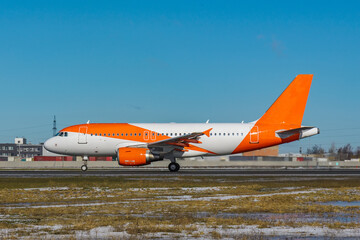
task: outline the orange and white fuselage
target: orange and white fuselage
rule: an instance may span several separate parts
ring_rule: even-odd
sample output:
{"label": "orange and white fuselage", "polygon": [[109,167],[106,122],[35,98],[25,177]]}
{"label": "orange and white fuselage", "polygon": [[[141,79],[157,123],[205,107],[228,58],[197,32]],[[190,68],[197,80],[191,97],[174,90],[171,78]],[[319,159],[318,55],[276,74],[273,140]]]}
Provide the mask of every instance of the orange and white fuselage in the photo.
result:
{"label": "orange and white fuselage", "polygon": [[306,127],[301,124],[313,75],[298,75],[288,87],[260,119],[249,123],[164,123],[157,124],[141,123],[137,124],[127,123],[90,123],[71,126],[63,129],[55,136],[45,142],[45,148],[51,152],[68,155],[83,156],[117,156],[120,165],[143,165],[159,160],[168,159],[178,167],[172,169],[177,171],[179,167],[174,159],[198,156],[209,156],[234,154],[263,148],[290,142],[314,135],[319,134],[319,129],[314,127]]}

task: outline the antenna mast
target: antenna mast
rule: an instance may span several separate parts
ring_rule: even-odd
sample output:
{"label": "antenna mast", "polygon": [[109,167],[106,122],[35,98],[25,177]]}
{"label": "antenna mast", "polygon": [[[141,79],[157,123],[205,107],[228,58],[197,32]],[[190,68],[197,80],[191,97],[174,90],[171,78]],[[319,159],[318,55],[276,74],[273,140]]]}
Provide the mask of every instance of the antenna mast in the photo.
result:
{"label": "antenna mast", "polygon": [[56,123],[56,117],[54,114],[53,127],[53,136],[55,136],[57,132]]}

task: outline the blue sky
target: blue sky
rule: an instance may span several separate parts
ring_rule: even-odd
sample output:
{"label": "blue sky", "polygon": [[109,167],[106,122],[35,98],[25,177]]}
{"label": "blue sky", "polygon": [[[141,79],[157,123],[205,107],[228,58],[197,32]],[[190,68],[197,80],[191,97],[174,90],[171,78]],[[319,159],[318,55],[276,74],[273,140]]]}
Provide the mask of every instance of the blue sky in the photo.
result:
{"label": "blue sky", "polygon": [[339,147],[347,143],[360,147],[359,103],[360,77],[360,5],[358,1],[300,1],[70,1],[0,1],[0,53],[1,113],[0,142],[12,142],[15,136],[25,136],[33,143],[42,142],[52,135],[52,116],[57,115],[58,129],[73,124],[84,123],[89,119],[93,122],[205,122],[208,118],[212,122],[231,122],[252,121],[260,117],[297,74],[312,73],[314,78],[303,123],[321,128],[321,135],[301,141],[281,146],[281,152],[298,152],[299,147],[307,148],[315,144],[328,148],[333,141]]}

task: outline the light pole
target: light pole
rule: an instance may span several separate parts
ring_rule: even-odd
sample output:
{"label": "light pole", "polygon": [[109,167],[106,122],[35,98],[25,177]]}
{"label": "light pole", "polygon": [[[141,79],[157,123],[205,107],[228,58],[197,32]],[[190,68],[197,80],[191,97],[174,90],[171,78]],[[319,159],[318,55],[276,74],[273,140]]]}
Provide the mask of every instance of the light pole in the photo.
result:
{"label": "light pole", "polygon": [[21,144],[19,141],[18,150],[18,155],[21,159]]}

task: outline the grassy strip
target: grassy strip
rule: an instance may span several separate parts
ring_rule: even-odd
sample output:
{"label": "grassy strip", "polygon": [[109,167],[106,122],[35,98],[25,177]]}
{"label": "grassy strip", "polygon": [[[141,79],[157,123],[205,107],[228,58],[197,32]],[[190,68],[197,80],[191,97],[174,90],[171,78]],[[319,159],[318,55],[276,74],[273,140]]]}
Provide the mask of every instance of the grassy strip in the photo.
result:
{"label": "grassy strip", "polygon": [[[0,214],[2,219],[0,225],[0,229],[11,229],[15,232],[13,236],[27,236],[33,232],[37,232],[33,226],[64,226],[59,229],[46,228],[42,230],[45,234],[65,235],[74,236],[76,231],[88,231],[97,227],[112,226],[116,232],[125,232],[131,236],[147,236],[159,232],[171,234],[190,234],[203,237],[196,226],[205,225],[216,230],[209,232],[207,236],[214,239],[224,237],[216,229],[238,226],[249,225],[256,225],[260,228],[279,226],[293,227],[310,226],[328,227],[332,229],[359,228],[360,224],[356,221],[346,222],[339,222],[335,216],[343,215],[359,217],[360,212],[358,207],[342,207],[318,204],[319,202],[336,201],[360,201],[360,178],[354,177],[349,177],[338,179],[322,177],[307,180],[303,178],[286,178],[272,177],[257,179],[246,177],[179,177],[175,178],[171,177],[158,180],[152,178],[137,180],[133,178],[121,177],[73,177],[69,178],[44,178],[0,179]],[[319,216],[326,216],[331,221],[314,221],[308,222],[297,219],[296,215],[288,219],[255,219],[246,217],[246,213],[300,214],[315,214]],[[221,199],[222,196],[232,196],[234,199]],[[291,193],[298,191],[309,191],[301,193]],[[40,208],[34,208],[43,205],[48,207]],[[64,205],[57,208],[51,205]],[[222,213],[230,213],[235,215],[231,216]],[[99,203],[103,205],[86,205]],[[79,206],[73,204],[84,204]]]}

